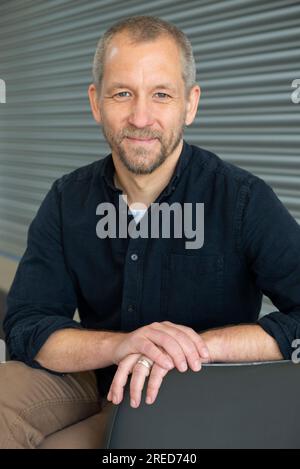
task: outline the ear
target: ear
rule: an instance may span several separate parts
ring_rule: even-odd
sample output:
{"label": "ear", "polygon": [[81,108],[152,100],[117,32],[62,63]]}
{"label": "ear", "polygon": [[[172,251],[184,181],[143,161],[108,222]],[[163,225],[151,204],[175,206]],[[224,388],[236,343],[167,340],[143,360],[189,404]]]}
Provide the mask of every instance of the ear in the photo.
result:
{"label": "ear", "polygon": [[88,94],[91,108],[92,112],[94,118],[97,123],[101,123],[102,119],[101,118],[100,106],[100,102],[97,90],[95,85],[91,84],[88,89]]}
{"label": "ear", "polygon": [[198,85],[194,85],[190,91],[187,103],[187,108],[185,122],[186,125],[190,125],[193,121],[196,115],[200,98],[201,93],[201,89]]}

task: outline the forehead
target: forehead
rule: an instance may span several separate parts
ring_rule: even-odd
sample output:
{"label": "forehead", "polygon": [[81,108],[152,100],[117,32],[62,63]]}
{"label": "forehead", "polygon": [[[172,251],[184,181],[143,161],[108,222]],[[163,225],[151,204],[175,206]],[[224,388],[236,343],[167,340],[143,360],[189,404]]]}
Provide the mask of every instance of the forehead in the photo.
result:
{"label": "forehead", "polygon": [[172,79],[176,81],[181,79],[182,68],[181,55],[179,48],[174,39],[168,36],[161,36],[153,40],[145,42],[134,43],[130,37],[124,33],[118,33],[110,42],[107,48],[104,65],[103,81],[123,81],[127,79],[149,81],[158,79],[159,81]]}

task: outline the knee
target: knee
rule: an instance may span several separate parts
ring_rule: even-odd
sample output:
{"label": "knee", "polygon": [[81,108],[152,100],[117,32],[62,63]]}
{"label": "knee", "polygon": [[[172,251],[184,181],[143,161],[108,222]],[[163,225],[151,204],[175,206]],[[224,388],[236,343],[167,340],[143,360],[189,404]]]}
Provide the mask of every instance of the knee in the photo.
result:
{"label": "knee", "polygon": [[22,362],[16,361],[9,361],[0,365],[0,448],[23,448],[31,447],[30,439],[27,434],[33,433],[29,424],[22,423],[21,414],[33,404],[35,399],[34,393],[35,379],[35,370]]}
{"label": "knee", "polygon": [[5,406],[15,407],[15,405],[11,405],[17,400],[21,400],[25,395],[30,396],[33,385],[33,372],[35,371],[24,363],[19,361],[8,361],[0,364],[0,407]]}

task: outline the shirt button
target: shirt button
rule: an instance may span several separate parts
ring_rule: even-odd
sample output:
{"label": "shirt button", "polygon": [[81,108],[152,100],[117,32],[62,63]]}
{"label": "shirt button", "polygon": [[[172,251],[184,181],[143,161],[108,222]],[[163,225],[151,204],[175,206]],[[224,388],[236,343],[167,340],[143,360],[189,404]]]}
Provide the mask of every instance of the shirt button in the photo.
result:
{"label": "shirt button", "polygon": [[136,261],[138,259],[138,255],[134,253],[134,254],[131,255],[131,260]]}
{"label": "shirt button", "polygon": [[127,311],[131,313],[135,311],[135,306],[131,304],[129,305],[128,306]]}

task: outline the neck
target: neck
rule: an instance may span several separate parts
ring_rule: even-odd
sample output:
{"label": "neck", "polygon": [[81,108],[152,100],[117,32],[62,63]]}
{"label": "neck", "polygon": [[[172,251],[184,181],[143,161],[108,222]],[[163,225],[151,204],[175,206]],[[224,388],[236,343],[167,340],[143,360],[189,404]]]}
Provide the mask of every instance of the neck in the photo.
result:
{"label": "neck", "polygon": [[127,201],[129,206],[133,204],[142,204],[148,207],[156,200],[159,195],[169,182],[172,176],[183,147],[183,139],[176,148],[172,154],[165,160],[163,164],[156,169],[153,173],[149,174],[138,175],[133,173],[128,170],[113,152],[112,155],[115,168],[114,181],[116,187],[122,190],[127,197]]}

